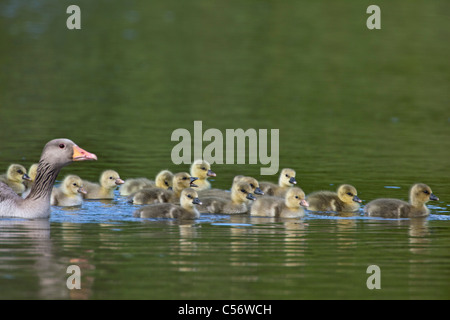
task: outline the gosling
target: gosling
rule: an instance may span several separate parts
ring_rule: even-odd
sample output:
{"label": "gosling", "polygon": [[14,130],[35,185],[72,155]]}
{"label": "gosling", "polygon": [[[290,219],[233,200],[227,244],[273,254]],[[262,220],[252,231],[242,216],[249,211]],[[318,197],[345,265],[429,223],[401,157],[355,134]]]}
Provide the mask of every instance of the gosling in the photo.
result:
{"label": "gosling", "polygon": [[8,168],[5,174],[0,176],[0,181],[5,183],[16,193],[20,195],[26,190],[25,181],[29,181],[32,179],[28,176],[26,168],[19,164],[11,164]]}
{"label": "gosling", "polygon": [[288,168],[286,168],[281,171],[279,178],[278,185],[270,182],[261,182],[260,187],[262,191],[266,195],[284,197],[289,188],[298,183],[295,178],[296,174],[295,170]]}
{"label": "gosling", "polygon": [[309,194],[306,199],[308,201],[309,205],[308,209],[312,211],[323,211],[346,212],[355,212],[359,210],[361,201],[357,194],[356,188],[348,184],[344,184],[338,187],[337,192],[325,191],[319,191]]}
{"label": "gosling", "polygon": [[293,218],[299,218],[304,216],[305,212],[304,208],[309,206],[308,202],[305,199],[305,194],[301,188],[293,187],[287,191],[284,199],[282,198],[271,196],[258,197],[254,202],[249,213],[253,216],[266,216],[270,217]]}
{"label": "gosling", "polygon": [[364,208],[365,213],[370,216],[393,218],[425,217],[429,215],[429,210],[425,205],[429,200],[437,201],[440,199],[433,194],[431,189],[428,185],[421,183],[417,183],[411,187],[409,195],[409,203],[398,199],[378,199],[370,201]]}
{"label": "gosling", "polygon": [[137,178],[127,179],[124,184],[121,185],[119,189],[119,194],[123,196],[128,196],[142,189],[147,188],[151,188],[155,187],[168,189],[172,189],[172,184],[173,174],[168,170],[161,170],[156,176],[154,181],[150,180],[146,178]]}
{"label": "gosling", "polygon": [[83,184],[85,191],[86,189],[86,194],[83,195],[84,199],[114,199],[114,191],[116,187],[124,183],[117,172],[113,170],[105,170],[101,175],[99,181],[101,183],[95,183],[83,180]]}
{"label": "gosling", "polygon": [[83,187],[81,178],[75,175],[67,175],[64,179],[60,186],[53,188],[51,195],[51,199],[50,203],[54,206],[80,206],[83,202],[83,198],[82,194],[86,194],[86,190]]}
{"label": "gosling", "polygon": [[205,160],[197,160],[192,163],[190,170],[190,174],[194,177],[198,177],[198,180],[196,182],[197,186],[196,190],[199,191],[208,189],[212,188],[210,183],[207,179],[209,178],[207,177],[216,177],[216,173],[213,172],[209,163]]}
{"label": "gosling", "polygon": [[[239,175],[233,179],[233,185],[241,181],[241,182],[248,183],[252,189],[252,193],[255,195],[264,195],[264,194],[260,188],[258,182],[255,178],[247,176]],[[214,188],[213,189],[209,189],[200,191],[198,192],[200,197],[219,197],[229,199],[231,199],[231,194],[230,190],[226,190]]]}
{"label": "gosling", "polygon": [[172,203],[159,203],[146,206],[139,209],[134,212],[134,217],[147,218],[166,218],[187,220],[188,219],[197,219],[201,216],[199,212],[196,208],[196,205],[202,204],[200,200],[199,200],[197,192],[191,188],[187,188],[182,191],[179,199],[180,203],[180,206],[176,205]]}

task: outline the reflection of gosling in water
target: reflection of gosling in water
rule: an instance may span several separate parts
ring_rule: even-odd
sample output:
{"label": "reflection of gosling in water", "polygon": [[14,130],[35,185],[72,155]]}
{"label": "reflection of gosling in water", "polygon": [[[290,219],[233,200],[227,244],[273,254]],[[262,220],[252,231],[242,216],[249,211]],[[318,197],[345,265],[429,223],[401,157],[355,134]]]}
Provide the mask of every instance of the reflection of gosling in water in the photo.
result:
{"label": "reflection of gosling in water", "polygon": [[114,189],[119,185],[123,184],[124,182],[116,171],[112,170],[106,170],[101,174],[100,178],[99,183],[94,183],[84,180],[83,183],[84,189],[86,190],[86,194],[84,196],[85,199],[114,199]]}
{"label": "reflection of gosling in water", "polygon": [[31,180],[27,173],[25,167],[19,164],[11,164],[8,168],[6,174],[0,175],[0,180],[7,184],[14,192],[18,194],[22,194],[26,189],[24,182]]}
{"label": "reflection of gosling in water", "polygon": [[249,201],[252,201],[256,199],[252,193],[252,189],[248,183],[238,182],[233,185],[231,192],[231,199],[222,198],[218,197],[208,197],[202,198],[203,205],[198,208],[200,212],[216,214],[234,214],[247,213],[249,209],[248,206]]}
{"label": "reflection of gosling in water", "polygon": [[325,191],[320,191],[314,192],[308,195],[306,199],[308,201],[309,205],[308,209],[312,211],[323,211],[346,212],[354,212],[359,210],[361,201],[358,197],[356,188],[347,184],[345,184],[338,187],[337,192]]}
{"label": "reflection of gosling in water", "polygon": [[129,202],[132,202],[134,204],[150,204],[155,203],[174,202],[178,202],[182,191],[187,188],[192,187],[197,187],[196,181],[198,177],[192,177],[186,172],[181,172],[174,175],[172,181],[172,191],[165,188],[146,188],[141,190],[129,196]]}
{"label": "reflection of gosling in water", "polygon": [[[255,178],[247,176],[238,175],[233,179],[233,183],[232,186],[237,183],[240,182],[248,183],[252,189],[252,193],[255,195],[262,195],[264,194],[259,187],[259,183],[258,182]],[[213,188],[215,189],[209,189],[203,190],[198,192],[201,198],[206,197],[219,197],[224,198],[231,199],[231,192],[228,190],[219,189]]]}
{"label": "reflection of gosling in water", "polygon": [[121,185],[119,191],[120,195],[124,196],[128,196],[142,189],[147,188],[151,188],[155,187],[159,188],[170,189],[172,186],[173,174],[168,170],[161,170],[156,176],[154,181],[150,180],[146,178],[137,178],[127,179],[124,184]]}
{"label": "reflection of gosling in water", "polygon": [[308,207],[308,203],[305,199],[305,194],[302,189],[296,187],[292,187],[287,191],[284,199],[279,197],[269,196],[258,197],[254,202],[251,208],[250,214],[253,216],[266,216],[270,217],[293,218],[303,217],[305,213],[304,207]]}
{"label": "reflection of gosling in water", "polygon": [[207,179],[209,178],[207,177],[215,177],[216,175],[211,169],[210,163],[205,160],[197,160],[193,162],[191,166],[190,171],[191,176],[199,178],[196,182],[197,187],[196,190],[198,191],[208,189],[212,188],[210,183]]}
{"label": "reflection of gosling in water", "polygon": [[295,180],[296,172],[292,169],[286,168],[281,171],[279,178],[278,185],[270,182],[261,182],[260,187],[262,191],[266,195],[284,197],[289,188],[297,184],[296,178]]}
{"label": "reflection of gosling in water", "polygon": [[424,205],[431,200],[440,200],[432,192],[430,187],[421,183],[419,183],[412,186],[410,190],[409,203],[398,199],[378,199],[371,201],[365,206],[364,211],[367,215],[391,218],[423,217],[429,215],[429,209]]}
{"label": "reflection of gosling in water", "polygon": [[182,191],[179,199],[180,203],[180,206],[170,203],[159,203],[146,206],[139,209],[134,212],[134,217],[147,218],[161,218],[184,219],[196,219],[200,217],[200,212],[196,209],[196,205],[201,204],[197,192],[191,188],[187,188]]}
{"label": "reflection of gosling in water", "polygon": [[83,202],[83,198],[82,194],[85,194],[86,192],[83,187],[81,178],[75,175],[66,176],[60,186],[53,188],[51,195],[51,205],[58,206],[80,206]]}

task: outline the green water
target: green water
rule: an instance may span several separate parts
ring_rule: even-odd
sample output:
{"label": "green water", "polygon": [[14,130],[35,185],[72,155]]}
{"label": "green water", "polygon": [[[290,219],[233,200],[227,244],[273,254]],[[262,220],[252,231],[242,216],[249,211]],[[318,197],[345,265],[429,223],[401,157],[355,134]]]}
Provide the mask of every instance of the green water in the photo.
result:
{"label": "green water", "polygon": [[[63,169],[60,178],[69,172],[94,181],[104,169],[116,169],[123,179],[142,176],[153,178],[159,170],[188,171],[189,164],[174,165],[170,156],[175,143],[170,140],[173,130],[186,127],[192,134],[194,121],[201,120],[204,129],[280,129],[280,166],[296,169],[298,182],[306,193],[321,189],[334,189],[343,182],[355,185],[363,204],[379,196],[406,199],[410,185],[416,182],[428,183],[440,200],[430,204],[431,216],[426,219],[399,220],[369,219],[359,214],[351,217],[321,216],[308,213],[303,220],[282,221],[250,217],[206,216],[185,225],[172,221],[142,221],[131,216],[135,208],[117,194],[115,201],[88,201],[79,209],[54,208],[49,221],[20,221],[8,219],[0,220],[0,298],[53,299],[415,299],[449,299],[450,195],[449,29],[449,1],[376,1],[382,12],[382,30],[366,29],[367,9],[371,1],[117,1],[76,1],[81,8],[82,30],[67,30],[67,3],[57,1],[4,1],[0,5],[0,168],[19,162],[27,167],[38,160],[44,143],[56,137],[67,137],[99,157],[97,162],[75,163]],[[277,176],[260,176],[260,164],[213,164],[217,176],[212,182],[214,187],[229,188],[235,174],[246,174],[261,180],[277,181]],[[68,290],[66,267],[76,263],[82,270],[82,290]],[[381,290],[368,290],[366,267],[375,264],[381,268]]]}

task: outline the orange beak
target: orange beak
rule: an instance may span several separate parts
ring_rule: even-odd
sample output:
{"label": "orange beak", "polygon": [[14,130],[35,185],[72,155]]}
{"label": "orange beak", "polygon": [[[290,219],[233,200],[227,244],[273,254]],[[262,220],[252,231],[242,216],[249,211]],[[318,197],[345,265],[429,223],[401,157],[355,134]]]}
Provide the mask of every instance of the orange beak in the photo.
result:
{"label": "orange beak", "polygon": [[97,160],[97,156],[95,154],[91,153],[90,153],[75,145],[74,147],[73,145],[73,155],[72,157],[73,161],[95,160]]}

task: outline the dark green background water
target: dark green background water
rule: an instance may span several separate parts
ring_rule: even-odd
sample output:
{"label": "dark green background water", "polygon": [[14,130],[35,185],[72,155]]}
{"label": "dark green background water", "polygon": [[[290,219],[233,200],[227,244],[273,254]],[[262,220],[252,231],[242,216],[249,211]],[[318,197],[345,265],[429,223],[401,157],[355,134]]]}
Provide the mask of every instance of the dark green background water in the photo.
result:
{"label": "dark green background water", "polygon": [[[424,220],[375,220],[362,217],[325,217],[308,214],[304,220],[284,221],[224,216],[203,218],[187,226],[172,222],[144,221],[132,218],[133,207],[118,196],[113,202],[86,202],[81,209],[55,209],[49,222],[1,221],[0,298],[32,298],[259,299],[450,298],[449,160],[450,156],[449,67],[449,1],[376,1],[381,8],[382,30],[366,29],[366,10],[372,1],[53,1],[3,1],[0,5],[0,169],[16,161],[27,166],[37,161],[44,144],[55,137],[66,137],[99,156],[98,162],[72,164],[60,174],[75,173],[86,179],[96,180],[103,169],[116,169],[123,179],[142,176],[152,178],[159,170],[188,171],[188,165],[174,166],[169,155],[176,142],[169,140],[174,129],[185,128],[193,133],[193,121],[203,120],[203,129],[280,129],[280,166],[296,169],[299,184],[307,193],[320,189],[334,189],[343,182],[355,185],[364,204],[377,197],[406,198],[411,183],[427,182],[441,201],[431,204],[432,215]],[[217,175],[213,187],[228,188],[235,174],[251,175],[261,180],[277,181],[277,176],[259,176],[260,165],[212,165]],[[76,293],[65,288],[66,267],[78,263],[83,270],[83,291]],[[66,29],[66,7],[73,3],[81,6],[82,30]],[[366,268],[373,263],[381,266],[382,290],[368,290]]]}

